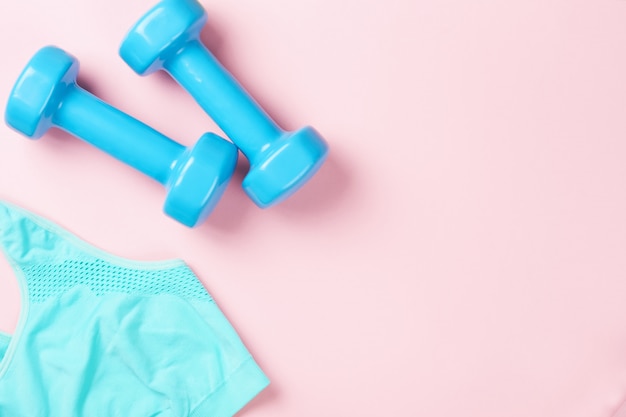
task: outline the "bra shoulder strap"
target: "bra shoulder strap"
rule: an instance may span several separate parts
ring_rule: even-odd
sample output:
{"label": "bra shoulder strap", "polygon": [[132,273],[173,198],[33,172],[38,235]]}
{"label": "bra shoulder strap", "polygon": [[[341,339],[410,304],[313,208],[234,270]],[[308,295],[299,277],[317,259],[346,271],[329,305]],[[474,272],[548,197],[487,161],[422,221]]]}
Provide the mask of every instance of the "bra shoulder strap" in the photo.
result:
{"label": "bra shoulder strap", "polygon": [[0,245],[11,262],[21,267],[42,264],[51,264],[63,262],[69,259],[83,259],[90,256],[75,243],[68,232],[45,219],[5,202],[0,201]]}

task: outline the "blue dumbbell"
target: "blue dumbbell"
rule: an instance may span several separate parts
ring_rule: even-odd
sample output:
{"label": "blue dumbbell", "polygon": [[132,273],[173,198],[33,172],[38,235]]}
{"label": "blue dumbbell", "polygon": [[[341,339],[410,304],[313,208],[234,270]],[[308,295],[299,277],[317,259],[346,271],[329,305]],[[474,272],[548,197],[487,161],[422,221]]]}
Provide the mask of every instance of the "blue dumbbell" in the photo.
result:
{"label": "blue dumbbell", "polygon": [[78,86],[76,82],[79,66],[77,59],[57,47],[45,47],[37,52],[21,74],[10,95],[6,109],[5,118],[8,125],[19,132],[31,138],[40,138],[49,128],[56,126],[82,139],[151,177],[166,187],[167,195],[164,207],[165,213],[183,224],[192,227],[202,222],[210,213],[223,193],[235,169],[238,151],[233,144],[211,133],[204,134],[193,148],[187,148],[175,142],[141,122],[107,104]]}
{"label": "blue dumbbell", "polygon": [[120,55],[131,68],[140,75],[146,75],[162,69],[166,71],[183,86],[241,150],[250,161],[251,167],[243,182],[243,188],[252,200],[260,207],[267,207],[283,200],[295,192],[315,174],[327,157],[328,147],[323,138],[310,126],[294,132],[285,132],[271,119],[205,47],[198,36],[207,19],[207,13],[196,0],[164,0],[159,3],[142,18],[130,31],[120,47]]}

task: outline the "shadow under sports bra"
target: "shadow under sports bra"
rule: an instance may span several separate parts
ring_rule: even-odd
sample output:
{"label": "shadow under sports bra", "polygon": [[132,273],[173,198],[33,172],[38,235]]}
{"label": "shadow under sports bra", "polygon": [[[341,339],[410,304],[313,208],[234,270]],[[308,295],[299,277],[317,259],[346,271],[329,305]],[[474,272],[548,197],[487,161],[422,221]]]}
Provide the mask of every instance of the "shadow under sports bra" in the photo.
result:
{"label": "shadow under sports bra", "polygon": [[48,221],[15,206],[0,201],[0,243],[18,279],[22,298],[20,318],[14,335],[0,333],[0,417],[231,417],[268,385],[268,381],[228,322],[198,279],[183,261],[141,262],[126,260],[101,251]]}

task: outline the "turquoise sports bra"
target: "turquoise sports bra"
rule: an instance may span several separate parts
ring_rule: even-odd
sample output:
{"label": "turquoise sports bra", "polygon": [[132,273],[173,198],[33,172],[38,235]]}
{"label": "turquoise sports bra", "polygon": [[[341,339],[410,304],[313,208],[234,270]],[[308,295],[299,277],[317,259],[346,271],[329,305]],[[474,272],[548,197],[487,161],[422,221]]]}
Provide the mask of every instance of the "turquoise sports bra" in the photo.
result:
{"label": "turquoise sports bra", "polygon": [[254,361],[233,329],[195,275],[182,261],[150,262],[129,261],[103,252],[48,221],[7,203],[0,202],[0,243],[18,278],[22,295],[21,315],[14,336],[0,333],[0,417],[213,417],[232,416],[268,385],[268,380]]}

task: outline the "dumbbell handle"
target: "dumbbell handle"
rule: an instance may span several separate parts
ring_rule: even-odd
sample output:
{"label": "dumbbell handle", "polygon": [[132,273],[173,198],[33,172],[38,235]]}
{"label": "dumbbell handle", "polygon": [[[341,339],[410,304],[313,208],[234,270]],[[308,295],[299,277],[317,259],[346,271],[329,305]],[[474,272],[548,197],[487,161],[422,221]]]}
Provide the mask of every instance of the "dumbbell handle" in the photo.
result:
{"label": "dumbbell handle", "polygon": [[211,116],[224,132],[242,151],[249,159],[259,155],[284,132],[281,129],[199,40],[193,39],[175,56],[165,61],[164,67],[172,76],[182,86],[191,94],[203,109]]}
{"label": "dumbbell handle", "polygon": [[150,127],[104,102],[74,83],[69,86],[60,106],[53,116],[53,123],[60,128],[80,138],[158,181],[162,184],[166,184],[172,170],[181,154],[185,151],[185,147],[163,135]]}

